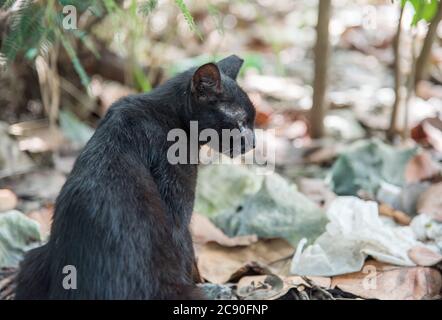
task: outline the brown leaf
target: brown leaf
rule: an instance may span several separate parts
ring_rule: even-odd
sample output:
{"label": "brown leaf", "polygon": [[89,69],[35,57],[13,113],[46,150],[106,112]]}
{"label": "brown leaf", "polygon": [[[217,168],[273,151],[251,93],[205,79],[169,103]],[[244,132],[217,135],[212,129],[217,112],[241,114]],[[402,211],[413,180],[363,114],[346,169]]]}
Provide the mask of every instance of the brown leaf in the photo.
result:
{"label": "brown leaf", "polygon": [[99,114],[104,115],[109,108],[114,102],[123,97],[134,93],[134,90],[115,81],[105,81],[97,76],[92,79],[91,86],[92,90],[92,94],[97,97],[100,102]]}
{"label": "brown leaf", "polygon": [[437,221],[442,222],[442,182],[435,184],[430,187],[424,192],[420,195],[417,205],[417,212],[421,214],[426,214],[430,216]]}
{"label": "brown leaf", "polygon": [[422,99],[427,100],[431,98],[437,98],[442,99],[442,86],[438,85],[434,85],[432,82],[423,80],[424,81],[419,81],[419,82],[417,86],[416,91],[417,96],[421,97]]}
{"label": "brown leaf", "polygon": [[411,129],[411,137],[416,141],[420,143],[427,144],[431,145],[435,149],[440,152],[442,152],[442,120],[438,117],[429,118],[425,119]]}
{"label": "brown leaf", "polygon": [[319,149],[312,152],[306,157],[305,161],[308,163],[321,165],[322,164],[330,163],[334,161],[337,157],[338,155],[338,149],[335,144],[330,146],[325,146]]}
{"label": "brown leaf", "polygon": [[436,269],[425,267],[398,267],[385,264],[373,260],[367,261],[362,271],[345,275],[333,277],[331,286],[340,288],[342,290],[367,299],[404,300],[417,300],[433,298],[438,295],[442,287],[442,276]]}
{"label": "brown leaf", "polygon": [[437,175],[441,172],[441,167],[433,160],[428,152],[421,152],[410,159],[406,167],[405,174],[405,178],[407,183],[414,183],[419,182],[423,180],[429,179]]}
{"label": "brown leaf", "polygon": [[393,209],[392,207],[387,204],[383,203],[379,205],[379,214],[385,216],[392,218],[399,224],[404,225],[409,225],[411,222],[411,217],[407,215],[407,214],[401,211]]}
{"label": "brown leaf", "polygon": [[412,261],[421,266],[432,266],[436,265],[440,262],[442,261],[442,255],[437,252],[436,252],[425,247],[419,246],[411,248],[408,252],[408,255]]}
{"label": "brown leaf", "polygon": [[250,235],[233,237],[229,237],[226,235],[218,228],[206,217],[196,213],[192,214],[191,227],[190,225],[191,231],[194,242],[199,245],[202,245],[208,242],[215,242],[223,246],[229,247],[240,246],[245,246],[249,245],[258,241],[257,236],[255,235]]}
{"label": "brown leaf", "polygon": [[259,300],[274,300],[282,296],[287,293],[291,288],[296,286],[291,285],[287,285],[281,278],[275,275],[264,275],[260,276],[247,276],[242,278],[238,283],[237,294],[244,299]]}
{"label": "brown leaf", "polygon": [[316,203],[321,207],[327,208],[331,201],[332,201],[336,198],[336,194],[332,191],[330,189],[327,185],[323,179],[301,178],[297,183],[300,192],[306,195],[310,199]]}
{"label": "brown leaf", "polygon": [[291,288],[298,288],[299,286],[308,287],[312,285],[327,289],[330,288],[331,280],[330,278],[322,277],[308,277],[309,282],[306,282],[303,278],[298,276],[282,277],[272,274],[267,275],[247,276],[240,279],[237,285],[237,294],[244,299],[253,299],[274,300],[279,298],[286,294]]}
{"label": "brown leaf", "polygon": [[11,190],[7,189],[0,189],[0,212],[11,210],[15,208],[17,204],[17,196]]}
{"label": "brown leaf", "polygon": [[428,141],[437,151],[442,152],[442,120],[439,118],[432,118],[425,121],[424,121],[422,125]]}
{"label": "brown leaf", "polygon": [[31,121],[27,121],[14,124],[9,127],[9,132],[13,135],[17,136],[19,148],[23,151],[27,151],[33,153],[39,153],[57,150],[65,140],[61,130],[54,126],[50,126],[48,121],[44,120],[33,120]]}
{"label": "brown leaf", "polygon": [[27,214],[28,217],[38,222],[40,226],[40,233],[43,239],[47,237],[49,235],[51,227],[53,214],[54,209],[52,205],[47,207],[41,208],[40,210],[32,211]]}
{"label": "brown leaf", "polygon": [[237,278],[239,273],[237,273],[240,269],[247,270],[247,264],[252,265],[251,262],[256,262],[255,266],[260,266],[262,271],[266,266],[272,273],[279,273],[273,263],[288,257],[293,254],[294,250],[289,243],[282,239],[269,239],[267,240],[261,240],[247,247],[235,247],[227,248],[215,243],[208,243],[197,249],[198,268],[202,277],[212,283],[223,284],[230,280],[235,273]]}

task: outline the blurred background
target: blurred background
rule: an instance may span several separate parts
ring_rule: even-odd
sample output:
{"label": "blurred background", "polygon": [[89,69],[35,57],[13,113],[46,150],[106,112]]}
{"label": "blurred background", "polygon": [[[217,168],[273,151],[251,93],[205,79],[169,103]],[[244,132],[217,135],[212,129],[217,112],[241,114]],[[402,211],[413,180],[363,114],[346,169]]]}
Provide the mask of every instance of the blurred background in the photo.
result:
{"label": "blurred background", "polygon": [[[314,0],[232,0],[152,0],[148,1],[126,0],[0,0],[0,213],[0,266],[5,279],[15,268],[26,250],[41,243],[49,233],[54,201],[77,156],[112,103],[121,97],[135,92],[148,92],[173,75],[190,67],[236,54],[245,60],[238,82],[249,95],[257,110],[256,127],[265,130],[274,129],[276,134],[261,135],[260,139],[275,149],[275,177],[257,177],[245,169],[202,168],[198,183],[194,232],[202,281],[212,285],[213,297],[238,298],[342,298],[346,297],[418,299],[438,296],[442,284],[441,275],[436,266],[440,266],[442,243],[441,163],[442,159],[442,27],[442,6],[438,0]],[[352,215],[367,210],[367,199],[380,205],[374,209],[384,228],[407,228],[407,247],[400,246],[404,240],[390,232],[382,240],[369,238],[356,239],[353,249],[366,253],[361,261],[351,266],[331,263],[328,270],[318,270],[299,244],[303,238],[311,245],[326,234],[325,224],[334,222],[331,212],[352,208]],[[397,290],[389,290],[380,285],[373,292],[363,288],[360,273],[350,277],[341,275],[360,271],[367,256],[376,258],[375,251],[395,259],[378,258],[364,263],[376,264],[377,272],[386,272],[391,265],[408,267],[397,271]],[[419,265],[419,272],[431,277],[431,283],[414,282]],[[334,202],[340,196],[352,196],[355,202]],[[361,218],[375,235],[379,227]],[[297,275],[320,277],[313,282]],[[370,250],[359,248],[360,243],[370,244]],[[411,251],[418,244],[424,244],[425,249]],[[300,257],[292,258],[297,247]],[[330,248],[337,255],[341,251]]]}

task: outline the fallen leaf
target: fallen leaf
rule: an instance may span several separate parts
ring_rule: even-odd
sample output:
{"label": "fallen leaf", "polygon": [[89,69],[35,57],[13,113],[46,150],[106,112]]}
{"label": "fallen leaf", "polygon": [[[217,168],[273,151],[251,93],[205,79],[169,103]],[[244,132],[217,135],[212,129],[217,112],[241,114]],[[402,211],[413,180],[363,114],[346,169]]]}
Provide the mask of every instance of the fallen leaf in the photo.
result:
{"label": "fallen leaf", "polygon": [[193,213],[190,227],[194,242],[199,245],[202,245],[209,242],[215,242],[223,246],[229,247],[240,246],[247,246],[258,241],[257,236],[255,235],[249,235],[234,237],[228,237],[208,219],[208,218],[197,213]]}
{"label": "fallen leaf", "polygon": [[38,223],[30,219],[20,212],[15,210],[12,210],[0,215],[0,268],[5,267],[12,267],[17,265],[26,251],[30,249],[33,242],[41,240],[40,236]]}
{"label": "fallen leaf", "polygon": [[57,150],[65,140],[61,131],[56,126],[51,126],[47,120],[34,120],[30,121],[27,121],[14,124],[9,127],[9,132],[13,135],[17,136],[20,150],[35,153],[39,153]]}
{"label": "fallen leaf", "polygon": [[331,185],[335,193],[339,195],[357,195],[360,190],[367,192],[371,195],[375,195],[382,182],[386,182],[398,186],[404,185],[405,181],[405,168],[407,164],[416,152],[416,148],[412,148],[398,149],[388,145],[377,139],[357,141],[346,150],[342,152],[338,159],[334,164],[331,171]]}
{"label": "fallen leaf", "polygon": [[29,218],[39,223],[39,227],[41,238],[44,239],[49,235],[51,228],[53,213],[54,209],[52,205],[47,207],[41,208],[40,210],[32,211],[25,215]]}
{"label": "fallen leaf", "polygon": [[[319,287],[328,289],[331,285],[331,278],[329,277],[320,277],[310,276],[306,277],[294,276],[289,276],[284,279],[285,282],[295,285],[300,285],[300,284],[308,286],[314,285]],[[305,282],[307,281],[304,279],[308,279],[309,282]]]}
{"label": "fallen leaf", "polygon": [[425,247],[419,246],[418,246],[409,250],[408,254],[411,260],[412,259],[417,265],[422,266],[432,266],[436,265],[440,262],[442,261],[442,255],[437,252],[436,252]]}
{"label": "fallen leaf", "polygon": [[442,182],[433,185],[429,187],[426,191],[421,194],[417,203],[417,209],[418,213],[427,215],[431,217],[437,221],[442,222]]}
{"label": "fallen leaf", "polygon": [[290,289],[296,286],[290,286],[284,283],[283,279],[275,275],[264,275],[260,276],[251,276],[243,277],[238,283],[237,288],[237,294],[244,299],[249,300],[274,300],[286,294]]}
{"label": "fallen leaf", "polygon": [[6,177],[27,172],[34,168],[34,164],[32,160],[19,148],[18,142],[9,137],[8,131],[8,127],[9,127],[6,123],[0,122],[0,179]]}
{"label": "fallen leaf", "polygon": [[438,117],[433,117],[431,118],[427,118],[422,121],[412,128],[411,133],[411,137],[416,141],[422,144],[428,145],[428,144],[432,146],[436,151],[442,152],[442,120]]}
{"label": "fallen leaf", "polygon": [[286,241],[282,239],[270,239],[268,240],[261,240],[247,247],[233,247],[227,248],[215,243],[208,243],[199,248],[196,252],[198,268],[202,277],[211,283],[222,284],[230,280],[234,274],[242,268],[248,269],[247,265],[252,266],[251,262],[256,262],[255,266],[261,266],[259,267],[268,266],[270,272],[276,273],[280,270],[276,270],[269,265],[281,259],[289,257],[294,251],[293,247]]}
{"label": "fallen leaf", "polygon": [[336,194],[330,190],[325,181],[322,179],[300,178],[297,182],[298,187],[300,192],[307,196],[310,200],[314,201],[317,205],[323,208],[327,208],[331,201],[336,198]]}
{"label": "fallen leaf", "polygon": [[417,300],[434,298],[438,295],[442,287],[442,275],[435,269],[424,267],[398,267],[374,261],[367,261],[361,272],[354,273],[333,277],[331,286],[340,288],[342,290],[367,299],[398,300]]}
{"label": "fallen leaf", "polygon": [[7,189],[0,189],[0,212],[11,210],[15,208],[17,204],[17,196],[11,190]]}
{"label": "fallen leaf", "polygon": [[271,115],[273,112],[273,110],[269,103],[264,99],[260,93],[256,92],[249,93],[249,97],[254,105],[256,109],[256,113],[255,124],[260,127],[264,127],[265,126],[269,123]]}
{"label": "fallen leaf", "polygon": [[417,84],[416,90],[416,94],[420,97],[425,100],[428,100],[435,97],[441,99],[442,99],[442,86],[433,84],[432,82],[424,80],[422,80]]}
{"label": "fallen leaf", "polygon": [[326,146],[325,146],[318,149],[310,153],[306,156],[305,161],[308,163],[321,165],[322,164],[332,163],[337,157],[338,156],[338,152],[337,148],[335,144],[332,145]]}
{"label": "fallen leaf", "polygon": [[61,188],[66,180],[65,175],[57,171],[47,169],[49,170],[42,170],[29,173],[19,178],[21,179],[14,180],[11,184],[11,189],[20,197],[32,197],[44,199],[49,200],[55,200]]}
{"label": "fallen leaf", "polygon": [[60,127],[65,137],[72,141],[75,144],[79,146],[84,146],[89,140],[95,131],[90,127],[78,119],[73,113],[66,111],[61,111],[59,116],[60,122]]}
{"label": "fallen leaf", "polygon": [[91,83],[92,94],[99,99],[101,105],[99,111],[99,115],[103,116],[114,102],[123,97],[135,93],[133,89],[129,87],[125,86],[118,82],[114,81],[103,81],[102,77],[94,76]]}
{"label": "fallen leaf", "polygon": [[406,167],[405,172],[405,179],[407,183],[414,183],[429,179],[441,173],[441,169],[440,165],[433,160],[428,152],[421,152],[412,158],[411,158]]}
{"label": "fallen leaf", "polygon": [[442,120],[439,118],[433,118],[431,119],[427,119],[427,121],[424,121],[422,126],[425,133],[428,141],[437,151],[442,152]]}
{"label": "fallen leaf", "polygon": [[290,289],[295,288],[302,290],[300,286],[310,288],[313,286],[329,289],[332,279],[324,277],[307,277],[303,278],[298,276],[283,277],[272,274],[268,275],[247,276],[240,279],[237,285],[237,294],[244,299],[259,300],[275,300],[285,295]]}
{"label": "fallen leaf", "polygon": [[237,282],[241,279],[246,276],[255,275],[268,275],[272,274],[272,271],[266,266],[264,264],[253,261],[252,262],[248,262],[242,266],[232,274],[228,280],[228,282],[232,283],[236,283]]}
{"label": "fallen leaf", "polygon": [[324,211],[304,195],[298,191],[296,186],[290,183],[276,173],[265,175],[260,189],[254,194],[243,198],[236,207],[230,209],[213,217],[213,222],[229,236],[238,236],[255,234],[260,238],[284,238],[294,246],[303,238],[313,241],[325,230],[325,225],[327,221]]}
{"label": "fallen leaf", "polygon": [[387,204],[383,204],[385,203],[379,205],[379,213],[380,215],[389,217],[394,219],[398,224],[403,225],[409,225],[411,221],[411,217],[409,216],[405,213],[401,211],[393,209],[392,207]]}
{"label": "fallen leaf", "polygon": [[208,300],[238,300],[238,299],[234,292],[231,285],[223,285],[208,283],[204,283],[202,284],[198,284],[198,287],[202,289],[204,293],[204,294]]}
{"label": "fallen leaf", "polygon": [[292,78],[271,76],[254,74],[247,74],[244,80],[244,87],[247,91],[258,92],[266,96],[274,98],[280,100],[290,101],[295,100],[299,100],[310,94],[309,87],[298,84],[296,79]]}

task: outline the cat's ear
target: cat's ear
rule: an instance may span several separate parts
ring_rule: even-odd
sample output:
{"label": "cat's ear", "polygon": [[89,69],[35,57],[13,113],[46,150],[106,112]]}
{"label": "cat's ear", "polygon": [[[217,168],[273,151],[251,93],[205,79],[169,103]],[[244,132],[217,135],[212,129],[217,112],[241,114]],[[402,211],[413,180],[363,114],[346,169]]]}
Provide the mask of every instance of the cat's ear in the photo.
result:
{"label": "cat's ear", "polygon": [[209,98],[217,95],[221,93],[221,75],[219,70],[216,64],[212,63],[208,63],[201,66],[197,69],[193,75],[192,80],[192,84],[191,88],[193,93],[197,94],[198,97],[205,98],[203,97]]}
{"label": "cat's ear", "polygon": [[235,55],[231,55],[231,56],[225,58],[217,63],[218,66],[224,74],[228,76],[234,80],[236,80],[237,76],[244,61],[244,60]]}

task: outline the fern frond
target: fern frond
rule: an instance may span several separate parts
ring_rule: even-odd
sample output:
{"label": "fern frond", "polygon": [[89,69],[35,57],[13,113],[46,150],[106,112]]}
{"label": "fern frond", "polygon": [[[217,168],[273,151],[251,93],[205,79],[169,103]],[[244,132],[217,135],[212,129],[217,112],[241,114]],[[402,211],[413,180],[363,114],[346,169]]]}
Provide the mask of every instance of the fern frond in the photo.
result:
{"label": "fern frond", "polygon": [[10,61],[14,60],[20,50],[27,48],[37,47],[42,38],[45,33],[45,29],[43,25],[44,15],[44,9],[31,1],[23,1],[17,11],[14,11],[11,18],[11,24],[10,31],[5,38],[2,45],[1,51],[6,58]]}
{"label": "fern frond", "polygon": [[7,10],[11,8],[17,1],[18,0],[0,0],[0,9],[5,10]]}
{"label": "fern frond", "polygon": [[147,0],[149,1],[144,1],[139,4],[138,11],[141,14],[146,17],[147,16],[156,8],[158,4],[158,0]]}
{"label": "fern frond", "polygon": [[59,35],[61,42],[67,53],[72,63],[75,70],[80,78],[82,85],[87,89],[90,82],[90,79],[83,67],[74,49],[68,39],[61,33]]}
{"label": "fern frond", "polygon": [[193,31],[202,41],[203,37],[201,32],[198,28],[187,6],[184,1],[185,0],[175,0],[175,2],[179,8],[185,19],[191,31]]}
{"label": "fern frond", "polygon": [[111,13],[115,12],[119,8],[117,4],[114,0],[103,0],[103,3],[106,9],[109,13]]}

